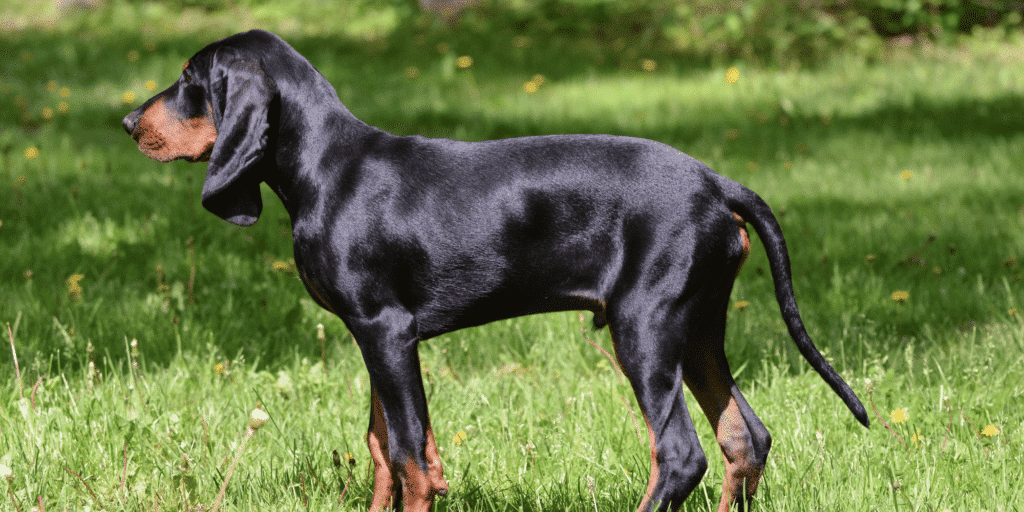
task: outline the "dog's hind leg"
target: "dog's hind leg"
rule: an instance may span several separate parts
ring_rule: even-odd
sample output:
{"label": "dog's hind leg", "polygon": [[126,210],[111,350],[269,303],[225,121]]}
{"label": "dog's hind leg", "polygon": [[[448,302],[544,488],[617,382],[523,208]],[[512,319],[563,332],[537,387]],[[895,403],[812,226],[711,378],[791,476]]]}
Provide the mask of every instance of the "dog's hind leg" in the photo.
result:
{"label": "dog's hind leg", "polygon": [[683,363],[685,381],[693,393],[712,426],[723,455],[726,472],[719,512],[727,512],[734,505],[740,510],[746,510],[762,476],[771,442],[770,434],[742,396],[731,374],[724,350],[726,316],[733,280],[749,249],[749,240],[741,227],[741,237],[729,247],[724,270],[715,274],[720,276],[720,282],[707,281],[704,296],[701,301],[691,301],[684,333],[688,346]]}

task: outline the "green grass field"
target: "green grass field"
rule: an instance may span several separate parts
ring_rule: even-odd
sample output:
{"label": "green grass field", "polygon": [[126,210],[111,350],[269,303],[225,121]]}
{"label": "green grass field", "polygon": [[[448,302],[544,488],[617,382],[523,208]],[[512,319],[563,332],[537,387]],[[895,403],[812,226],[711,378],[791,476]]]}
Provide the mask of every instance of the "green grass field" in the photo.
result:
{"label": "green grass field", "polygon": [[[113,2],[95,11],[60,18],[15,1],[0,34],[0,323],[12,348],[0,360],[0,510],[210,510],[238,454],[222,510],[357,510],[367,508],[372,487],[364,438],[369,413],[368,380],[360,355],[341,322],[313,304],[293,270],[287,213],[267,189],[261,222],[247,229],[225,223],[198,204],[205,165],[145,159],[119,125],[123,115],[178,77],[182,62],[207,43],[256,24],[279,32],[326,75],[355,116],[390,131],[473,140],[553,133],[610,133],[646,137],[672,145],[758,192],[775,209],[788,239],[801,311],[816,343],[868,406],[872,429],[862,428],[794,349],[779,316],[763,250],[757,243],[736,284],[726,343],[735,376],[775,441],[755,509],[769,511],[842,510],[1019,510],[1024,494],[1024,321],[1024,180],[1024,40],[983,33],[953,46],[892,46],[869,56],[840,54],[819,67],[762,68],[738,62],[698,62],[656,51],[498,31],[484,40],[419,24],[388,34],[395,22],[386,10],[272,8],[215,12]],[[614,511],[635,509],[647,484],[649,457],[643,420],[624,377],[592,342],[611,351],[609,335],[571,312],[511,320],[446,335],[421,345],[422,370],[450,493],[437,501],[436,510]],[[687,395],[711,468],[683,510],[713,510],[721,491],[723,468],[711,428]],[[245,443],[248,413],[258,404],[271,418]]]}

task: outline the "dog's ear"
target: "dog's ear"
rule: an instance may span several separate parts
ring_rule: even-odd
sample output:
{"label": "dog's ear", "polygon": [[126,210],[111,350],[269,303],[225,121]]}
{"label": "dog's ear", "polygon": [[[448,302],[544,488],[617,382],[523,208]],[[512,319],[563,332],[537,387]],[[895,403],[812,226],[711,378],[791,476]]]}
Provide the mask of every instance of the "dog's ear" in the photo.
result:
{"label": "dog's ear", "polygon": [[215,55],[209,78],[209,97],[218,133],[210,158],[202,193],[202,203],[209,211],[234,224],[248,226],[256,222],[262,210],[262,203],[259,184],[263,181],[258,169],[263,158],[269,131],[268,108],[277,91],[275,83],[265,72],[257,60],[240,58],[227,48]]}

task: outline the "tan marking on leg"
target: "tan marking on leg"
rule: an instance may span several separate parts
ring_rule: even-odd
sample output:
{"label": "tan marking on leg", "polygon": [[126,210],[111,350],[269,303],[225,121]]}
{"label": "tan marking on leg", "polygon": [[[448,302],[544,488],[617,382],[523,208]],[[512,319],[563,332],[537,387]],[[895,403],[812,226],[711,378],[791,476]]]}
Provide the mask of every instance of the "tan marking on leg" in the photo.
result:
{"label": "tan marking on leg", "polygon": [[726,383],[713,376],[707,376],[705,381],[707,385],[702,389],[687,383],[696,398],[714,430],[724,459],[726,473],[723,485],[723,492],[718,511],[728,512],[731,505],[743,502],[749,502],[757,488],[763,469],[756,462],[750,433],[732,393],[730,377]]}
{"label": "tan marking on leg", "polygon": [[757,489],[763,468],[755,466],[753,449],[747,428],[734,398],[730,398],[715,427],[716,437],[722,450],[725,467],[725,478],[723,484],[723,492],[719,507],[719,512],[728,512],[731,505],[742,501],[748,502]]}
{"label": "tan marking on leg", "polygon": [[660,476],[660,471],[657,459],[657,440],[649,418],[644,413],[643,417],[648,430],[649,436],[651,467],[649,482],[643,498],[637,512],[646,512],[651,505],[651,498]]}
{"label": "tan marking on leg", "polygon": [[448,486],[444,479],[435,439],[431,430],[428,427],[426,449],[427,471],[423,471],[414,460],[407,461],[404,468],[403,490],[403,504],[405,512],[430,512],[435,496],[447,494]]}
{"label": "tan marking on leg", "polygon": [[736,276],[738,276],[740,270],[748,257],[751,249],[751,243],[744,219],[738,214],[734,212],[733,214],[736,219],[742,241],[742,253],[739,264],[737,265]]}
{"label": "tan marking on leg", "polygon": [[374,492],[370,508],[370,512],[377,512],[390,508],[394,497],[396,497],[398,491],[395,487],[396,480],[390,467],[390,460],[388,448],[388,435],[382,405],[375,389],[371,388],[371,428],[367,435],[367,443],[374,466]]}
{"label": "tan marking on leg", "polygon": [[196,118],[184,118],[167,108],[165,100],[161,98],[143,112],[132,135],[137,142],[140,150],[147,156],[157,161],[166,162],[181,158],[194,162],[209,160],[217,135],[217,131],[212,120],[212,112],[208,104],[207,115]]}

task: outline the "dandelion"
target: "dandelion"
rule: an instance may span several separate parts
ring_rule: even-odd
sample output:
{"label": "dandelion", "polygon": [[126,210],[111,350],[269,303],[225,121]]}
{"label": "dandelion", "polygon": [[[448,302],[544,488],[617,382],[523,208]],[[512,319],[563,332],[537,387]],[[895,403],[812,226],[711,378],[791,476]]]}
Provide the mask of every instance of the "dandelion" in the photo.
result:
{"label": "dandelion", "polygon": [[740,136],[740,130],[735,128],[730,129],[726,130],[725,135],[728,140],[737,140]]}
{"label": "dandelion", "polygon": [[122,97],[122,102],[125,104],[131,104],[135,102],[135,95],[133,92],[129,91],[130,92],[125,92]]}
{"label": "dandelion", "polygon": [[243,439],[227,473],[225,479],[212,507],[210,511],[214,512],[218,511],[222,503],[227,487],[235,469],[248,442],[254,435],[269,419],[269,415],[257,407],[250,413],[249,422]]}
{"label": "dandelion", "polygon": [[62,98],[67,98],[70,96],[71,92],[70,88],[66,86],[59,88],[58,95]]}
{"label": "dandelion", "polygon": [[40,153],[36,147],[28,147],[24,152],[24,156],[28,159],[34,159],[38,157]]}
{"label": "dandelion", "polygon": [[[254,432],[266,424],[269,419],[269,415],[260,409],[256,407],[250,414],[249,425],[249,429]],[[251,436],[252,435],[247,432],[247,435]]]}
{"label": "dandelion", "polygon": [[656,70],[657,66],[657,62],[651,59],[643,59],[641,62],[641,66],[644,71],[648,72],[652,72]]}
{"label": "dandelion", "polygon": [[981,432],[981,434],[986,436],[990,438],[995,436],[1000,433],[999,429],[995,426],[990,424],[985,427]]}
{"label": "dandelion", "polygon": [[729,84],[734,84],[738,81],[739,77],[739,72],[738,68],[734,67],[727,68],[725,80]]}
{"label": "dandelion", "polygon": [[284,273],[290,273],[295,271],[295,264],[293,258],[288,261],[273,261],[272,266],[273,270]]}
{"label": "dandelion", "polygon": [[528,94],[532,94],[536,92],[539,88],[540,84],[531,80],[531,81],[526,82],[523,86],[524,91]]}
{"label": "dandelion", "polygon": [[54,116],[54,111],[52,108],[48,107],[44,107],[41,112],[41,117],[45,120],[51,120]]}
{"label": "dandelion", "polygon": [[80,282],[85,276],[81,274],[73,274],[67,278],[68,293],[69,297],[73,302],[77,302],[81,300],[83,290],[80,284]]}
{"label": "dandelion", "polygon": [[155,90],[157,85],[155,81],[153,80],[149,80],[145,82],[144,86],[147,91],[153,91]]}
{"label": "dandelion", "polygon": [[473,58],[470,56],[459,56],[456,61],[456,66],[461,69],[466,69],[472,66],[473,62]]}
{"label": "dandelion", "polygon": [[62,101],[58,103],[57,109],[59,113],[65,114],[69,112],[70,108],[70,104],[66,101]]}
{"label": "dandelion", "polygon": [[215,374],[219,375],[223,375],[225,372],[225,365],[222,363],[216,363],[214,366],[214,370]]}
{"label": "dandelion", "polygon": [[46,90],[51,93],[57,91],[59,87],[59,85],[56,81],[52,80],[51,80],[47,82],[46,86]]}
{"label": "dandelion", "polygon": [[908,170],[903,170],[905,171],[902,171],[900,176],[902,180],[906,181],[911,179],[913,177],[913,173],[912,172]]}
{"label": "dandelion", "polygon": [[464,431],[460,431],[452,437],[453,444],[457,445],[461,445],[467,438],[467,433]]}
{"label": "dandelion", "polygon": [[735,308],[742,312],[751,304],[747,301],[737,301],[734,305]]}
{"label": "dandelion", "polygon": [[140,54],[138,50],[133,49],[126,52],[126,60],[132,63],[137,62],[140,58]]}
{"label": "dandelion", "polygon": [[892,293],[891,298],[894,302],[901,304],[909,299],[909,292],[901,290],[897,290]]}
{"label": "dandelion", "polygon": [[420,77],[420,70],[414,66],[410,66],[406,69],[405,74],[408,79],[414,79]]}
{"label": "dandelion", "polygon": [[908,420],[909,416],[906,408],[900,408],[892,411],[890,415],[892,419],[895,423],[902,423]]}

